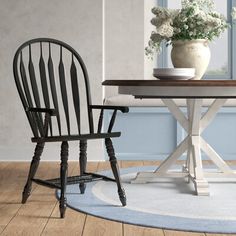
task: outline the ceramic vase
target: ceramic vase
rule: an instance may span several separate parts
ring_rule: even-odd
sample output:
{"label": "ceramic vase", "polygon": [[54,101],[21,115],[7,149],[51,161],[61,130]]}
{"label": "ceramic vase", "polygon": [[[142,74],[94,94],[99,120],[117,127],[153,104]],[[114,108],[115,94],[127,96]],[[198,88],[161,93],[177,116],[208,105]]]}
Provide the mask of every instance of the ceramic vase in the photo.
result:
{"label": "ceramic vase", "polygon": [[211,55],[207,40],[203,39],[199,39],[197,40],[177,40],[172,42],[171,58],[173,66],[176,68],[195,68],[195,71],[196,70],[194,79],[199,80],[200,80],[206,71],[210,60]]}

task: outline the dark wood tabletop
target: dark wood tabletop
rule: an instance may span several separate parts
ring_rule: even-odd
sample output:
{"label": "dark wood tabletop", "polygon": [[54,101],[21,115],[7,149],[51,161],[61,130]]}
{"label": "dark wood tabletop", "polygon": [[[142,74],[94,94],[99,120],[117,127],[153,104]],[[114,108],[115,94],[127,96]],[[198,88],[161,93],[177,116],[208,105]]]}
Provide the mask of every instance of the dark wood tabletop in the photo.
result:
{"label": "dark wood tabletop", "polygon": [[187,86],[185,87],[191,86],[210,87],[236,87],[236,80],[105,80],[102,84],[102,85],[107,86]]}

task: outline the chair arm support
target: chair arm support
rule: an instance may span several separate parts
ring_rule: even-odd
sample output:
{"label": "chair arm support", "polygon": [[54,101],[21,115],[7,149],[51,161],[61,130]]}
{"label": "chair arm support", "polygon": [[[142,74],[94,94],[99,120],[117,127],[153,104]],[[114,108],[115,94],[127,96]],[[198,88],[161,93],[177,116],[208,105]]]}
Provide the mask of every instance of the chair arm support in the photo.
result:
{"label": "chair arm support", "polygon": [[113,113],[108,127],[108,131],[106,132],[110,133],[112,130],[116,117],[117,112],[118,110],[124,113],[128,113],[129,112],[129,108],[125,106],[118,106],[102,105],[90,105],[90,108],[93,109],[99,109],[101,110],[99,118],[98,126],[98,130],[97,133],[100,133],[101,131],[103,120],[103,114],[104,110],[113,110]]}
{"label": "chair arm support", "polygon": [[56,110],[55,109],[41,108],[36,108],[28,107],[30,108],[26,108],[26,112],[36,112],[47,113],[51,116],[56,116],[57,114]]}
{"label": "chair arm support", "polygon": [[129,112],[129,108],[125,106],[118,106],[102,105],[90,105],[90,108],[94,109],[98,109],[113,110],[118,110],[122,112],[123,113],[127,113]]}

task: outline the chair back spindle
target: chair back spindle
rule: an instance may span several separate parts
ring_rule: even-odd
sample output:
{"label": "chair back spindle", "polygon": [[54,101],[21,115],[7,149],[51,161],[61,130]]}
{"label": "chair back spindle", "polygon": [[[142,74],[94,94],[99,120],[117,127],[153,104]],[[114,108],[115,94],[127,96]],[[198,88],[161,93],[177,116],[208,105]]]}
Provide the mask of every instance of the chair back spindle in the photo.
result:
{"label": "chair back spindle", "polygon": [[48,69],[50,85],[52,96],[53,104],[57,112],[56,116],[57,120],[58,128],[60,137],[61,135],[61,122],[60,118],[58,102],[57,95],[55,79],[54,74],[54,68],[51,53],[51,44],[49,41],[49,50],[48,65]]}
{"label": "chair back spindle", "polygon": [[[13,68],[16,85],[31,128],[33,133],[34,137],[56,136],[69,135],[73,134],[78,135],[82,134],[82,121],[86,120],[89,126],[89,133],[94,133],[93,118],[92,111],[90,107],[91,103],[91,98],[87,70],[83,61],[79,54],[70,46],[58,40],[46,38],[38,38],[26,42],[19,47],[15,55],[13,63]],[[29,111],[30,108],[41,108],[54,109],[56,112],[55,119],[49,116],[47,120],[49,127],[49,133],[44,126],[45,119],[42,113]],[[86,109],[81,109],[81,102],[86,103]],[[25,66],[28,58],[28,72]],[[86,96],[82,100],[82,95]]]}
{"label": "chair back spindle", "polygon": [[79,134],[81,133],[80,128],[80,108],[79,91],[78,87],[77,72],[76,67],[74,61],[74,57],[72,53],[72,61],[70,70],[71,78],[71,83],[73,98],[74,107],[76,116],[77,124],[78,128],[78,132]]}
{"label": "chair back spindle", "polygon": [[63,61],[62,50],[62,46],[60,46],[60,56],[59,69],[59,73],[60,85],[62,98],[64,110],[65,111],[66,121],[68,133],[70,136],[70,124],[69,113],[67,93],[66,81],[65,77],[65,73]]}

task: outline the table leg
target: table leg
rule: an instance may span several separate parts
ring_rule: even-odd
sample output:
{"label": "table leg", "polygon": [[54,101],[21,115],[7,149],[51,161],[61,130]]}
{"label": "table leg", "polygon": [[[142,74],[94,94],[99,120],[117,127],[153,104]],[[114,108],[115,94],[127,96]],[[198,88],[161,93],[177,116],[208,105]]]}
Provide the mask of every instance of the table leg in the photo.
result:
{"label": "table leg", "polygon": [[188,99],[187,102],[188,114],[189,126],[189,130],[188,134],[190,138],[190,142],[188,148],[192,150],[192,161],[193,175],[189,171],[189,176],[192,181],[193,181],[197,195],[209,195],[208,184],[207,180],[205,178],[203,173],[202,160],[201,154],[200,139],[200,129],[201,117],[202,99]]}
{"label": "table leg", "polygon": [[[191,177],[192,176],[194,175],[194,168],[193,155],[192,148],[188,148],[187,153],[186,165],[184,166],[183,167],[183,171],[187,172],[188,174],[189,172],[188,179],[188,183],[190,183]],[[188,147],[191,147],[191,139],[189,139]]]}
{"label": "table leg", "polygon": [[201,152],[200,147],[200,137],[198,136],[192,136],[191,139],[191,144],[193,152],[191,153],[193,153],[192,158],[193,156],[194,175],[191,175],[191,173],[189,173],[190,179],[193,181],[197,195],[209,195],[209,192],[208,183],[204,176],[202,164]]}
{"label": "table leg", "polygon": [[[202,117],[201,109],[202,107],[202,99],[187,99],[187,117],[175,103],[174,100],[168,99],[163,99],[164,104],[166,105],[172,114],[184,129],[187,133],[187,137],[181,142],[169,157],[168,156],[154,172],[139,172],[134,180],[132,180],[132,183],[144,183],[157,181],[161,178],[166,178],[187,177],[189,182],[191,180],[194,184],[197,195],[209,195],[208,181],[204,177],[215,177],[220,176],[232,178],[232,177],[236,178],[236,174],[215,151],[200,135],[213,119],[220,108],[225,103],[226,99],[216,99]],[[204,172],[203,170],[201,154],[201,149],[205,152],[215,165],[219,168],[220,172]],[[169,170],[170,168],[175,162],[187,150],[187,158],[182,170],[178,172]]]}

